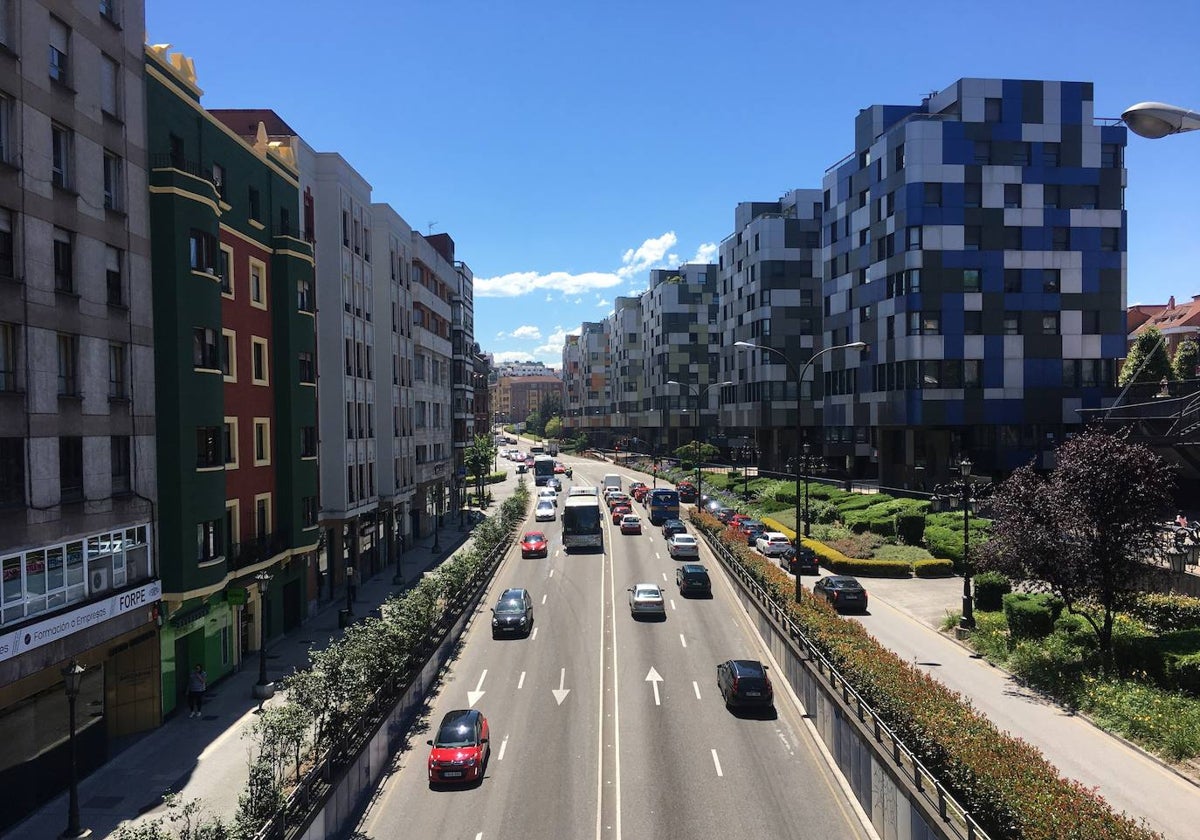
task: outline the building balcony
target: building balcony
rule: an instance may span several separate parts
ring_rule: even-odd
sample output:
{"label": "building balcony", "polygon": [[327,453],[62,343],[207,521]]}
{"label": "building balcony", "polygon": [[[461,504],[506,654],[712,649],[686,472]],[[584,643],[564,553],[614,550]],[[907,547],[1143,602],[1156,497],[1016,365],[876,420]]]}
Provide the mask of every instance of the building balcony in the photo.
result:
{"label": "building balcony", "polygon": [[283,529],[231,545],[227,554],[227,568],[233,572],[268,561],[276,555],[286,551],[291,547],[290,533]]}

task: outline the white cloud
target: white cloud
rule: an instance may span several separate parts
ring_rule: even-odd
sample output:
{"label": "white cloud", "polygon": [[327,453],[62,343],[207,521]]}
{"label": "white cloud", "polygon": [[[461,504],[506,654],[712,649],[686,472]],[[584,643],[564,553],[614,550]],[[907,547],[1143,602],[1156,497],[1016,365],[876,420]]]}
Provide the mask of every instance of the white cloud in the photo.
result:
{"label": "white cloud", "polygon": [[601,297],[597,297],[596,306],[599,308],[607,308],[611,306],[611,301]]}
{"label": "white cloud", "polygon": [[693,258],[688,262],[708,264],[714,262],[718,252],[718,244],[709,242],[700,245],[697,250]]}
{"label": "white cloud", "polygon": [[665,256],[669,259],[668,252],[677,242],[677,237],[674,231],[669,231],[656,238],[647,239],[636,249],[629,249],[622,255],[622,266],[616,271],[621,277],[626,278],[639,274],[662,263]]}
{"label": "white cloud", "polygon": [[546,363],[561,362],[562,352],[567,334],[579,335],[582,328],[576,327],[570,330],[565,330],[560,326],[546,337],[545,343],[533,349],[534,356]]}
{"label": "white cloud", "polygon": [[497,364],[512,362],[523,362],[530,361],[532,357],[529,351],[500,351],[492,353],[494,360]]}
{"label": "white cloud", "polygon": [[520,339],[538,340],[542,338],[541,332],[538,327],[529,325],[524,325],[517,328],[510,333],[511,338]]}

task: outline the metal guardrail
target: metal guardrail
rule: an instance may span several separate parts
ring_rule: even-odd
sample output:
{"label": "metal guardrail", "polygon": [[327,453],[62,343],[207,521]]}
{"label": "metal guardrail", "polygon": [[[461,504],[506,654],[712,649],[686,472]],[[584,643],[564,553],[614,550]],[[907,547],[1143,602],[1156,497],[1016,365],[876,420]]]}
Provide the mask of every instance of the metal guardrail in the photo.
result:
{"label": "metal guardrail", "polygon": [[888,756],[893,764],[936,811],[955,835],[966,840],[990,840],[989,836],[970,814],[937,779],[862,697],[850,682],[800,629],[785,609],[775,602],[744,566],[723,544],[704,529],[700,529],[711,549],[726,568],[731,570],[760,606],[765,607],[775,621],[802,650],[832,692],[837,695],[863,725],[868,727],[880,748],[880,753]]}
{"label": "metal guardrail", "polygon": [[467,610],[472,609],[491,581],[499,564],[511,547],[518,528],[514,525],[486,558],[477,575],[451,597],[437,622],[408,659],[404,670],[393,675],[375,692],[363,713],[353,722],[340,740],[326,749],[285,798],[282,807],[255,835],[256,840],[291,840],[304,834],[343,775],[354,763],[428,661],[437,650],[448,632]]}

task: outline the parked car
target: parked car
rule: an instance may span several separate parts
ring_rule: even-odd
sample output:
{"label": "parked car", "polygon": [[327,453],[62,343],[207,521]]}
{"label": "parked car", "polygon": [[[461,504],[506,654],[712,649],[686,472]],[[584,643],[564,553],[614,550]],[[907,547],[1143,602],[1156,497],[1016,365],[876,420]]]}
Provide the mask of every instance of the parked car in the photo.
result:
{"label": "parked car", "polygon": [[760,662],[752,660],[729,660],[717,665],[717,685],[727,707],[742,706],[773,706],[773,688],[767,673],[767,667]]}
{"label": "parked car", "polygon": [[620,524],[620,529],[623,534],[633,534],[640,535],[642,531],[641,517],[628,513],[621,517]]}
{"label": "parked car", "polygon": [[793,574],[820,574],[819,559],[815,551],[804,546],[796,547],[789,547],[780,557],[781,565]]}
{"label": "parked car", "polygon": [[625,515],[632,513],[631,505],[622,503],[614,505],[611,509],[610,512],[613,524],[620,524]]}
{"label": "parked car", "polygon": [[504,634],[528,635],[531,631],[534,619],[532,599],[527,590],[522,588],[508,588],[501,593],[496,604],[492,609],[492,633],[494,638]]}
{"label": "parked car", "polygon": [[662,524],[661,529],[663,537],[669,540],[674,534],[687,533],[686,527],[682,521],[677,519],[668,519]]}
{"label": "parked car", "polygon": [[523,558],[535,557],[539,556],[544,557],[548,557],[548,541],[544,533],[539,531],[531,531],[525,533],[520,544]]}
{"label": "parked car", "polygon": [[820,579],[813,585],[813,595],[824,598],[838,612],[853,610],[867,612],[868,604],[868,595],[865,589],[855,578],[849,576],[831,575]]}
{"label": "parked car", "polygon": [[429,784],[456,783],[482,780],[490,755],[490,735],[488,722],[482,713],[474,709],[461,709],[448,712],[443,718],[434,738],[426,742],[431,748],[427,765]]}
{"label": "parked car", "polygon": [[698,558],[699,554],[699,545],[695,537],[686,533],[678,533],[671,536],[668,542],[668,549],[670,556],[674,559],[678,559],[686,557]]}
{"label": "parked car", "polygon": [[791,541],[785,534],[778,532],[765,532],[757,538],[755,545],[756,549],[765,556],[769,557],[779,555],[791,547]]}
{"label": "parked car", "polygon": [[554,502],[548,499],[544,498],[539,500],[535,508],[535,521],[554,521],[556,518],[556,508]]}
{"label": "parked car", "polygon": [[664,599],[660,587],[654,583],[640,583],[628,588],[631,616],[635,619],[642,615],[656,616],[665,619],[666,615]]}
{"label": "parked car", "polygon": [[711,595],[711,581],[707,569],[702,565],[691,563],[687,563],[678,567],[676,573],[676,583],[681,594],[686,596],[691,594],[706,595]]}

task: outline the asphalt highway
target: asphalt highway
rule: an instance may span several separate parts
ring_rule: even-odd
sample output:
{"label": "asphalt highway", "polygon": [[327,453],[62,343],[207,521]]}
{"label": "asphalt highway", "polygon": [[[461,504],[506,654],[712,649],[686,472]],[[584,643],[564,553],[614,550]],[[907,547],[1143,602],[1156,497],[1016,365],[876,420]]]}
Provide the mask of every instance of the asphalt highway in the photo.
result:
{"label": "asphalt highway", "polygon": [[[838,777],[826,764],[792,695],[776,677],[774,714],[734,714],[726,709],[716,686],[716,665],[729,658],[765,659],[766,653],[732,594],[731,585],[704,546],[700,555],[714,582],[712,599],[683,598],[675,585],[675,566],[658,529],[646,524],[642,535],[623,535],[606,517],[604,553],[562,553],[559,522],[532,522],[524,530],[543,530],[552,544],[548,559],[522,559],[517,545],[502,566],[425,716],[382,784],[357,829],[359,838],[417,837],[476,840],[595,838],[599,840],[747,837],[873,838]],[[430,789],[426,773],[427,740],[446,711],[470,707],[480,710],[489,720],[491,757],[482,783],[459,789]],[[489,610],[504,587],[528,588],[534,603],[534,631],[526,638],[492,639]],[[627,587],[640,582],[658,582],[666,599],[666,621],[634,620],[629,612]],[[603,473],[623,471],[594,461],[563,457],[575,470],[563,485],[599,484]],[[633,511],[645,519],[646,510],[635,502]]]}

